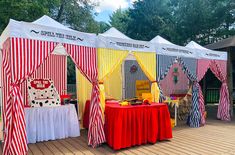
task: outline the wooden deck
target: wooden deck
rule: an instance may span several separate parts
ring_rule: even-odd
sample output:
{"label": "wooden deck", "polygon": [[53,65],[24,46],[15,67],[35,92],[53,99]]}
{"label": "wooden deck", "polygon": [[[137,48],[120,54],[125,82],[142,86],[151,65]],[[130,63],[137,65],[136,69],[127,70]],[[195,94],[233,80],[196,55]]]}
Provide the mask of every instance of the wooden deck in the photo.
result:
{"label": "wooden deck", "polygon": [[87,146],[87,134],[85,130],[81,130],[81,136],[77,138],[69,138],[61,140],[52,141],[40,143],[33,144],[29,144],[29,155],[51,155],[49,154],[64,155],[62,154],[68,155],[77,154],[75,155],[85,154],[90,155],[95,154],[99,155],[110,154],[118,154],[123,155],[128,154],[132,155],[155,154],[163,155],[167,154],[170,155],[174,155],[178,154],[183,155],[185,154],[192,155],[200,154],[205,155],[215,155],[219,154],[230,155],[235,155],[235,122],[228,123],[219,121],[208,121],[206,126],[199,128],[191,128],[184,126],[177,127],[173,130],[173,134],[174,138],[169,141],[158,142],[153,145],[149,144],[120,150],[121,151],[114,151],[105,144],[95,149]]}

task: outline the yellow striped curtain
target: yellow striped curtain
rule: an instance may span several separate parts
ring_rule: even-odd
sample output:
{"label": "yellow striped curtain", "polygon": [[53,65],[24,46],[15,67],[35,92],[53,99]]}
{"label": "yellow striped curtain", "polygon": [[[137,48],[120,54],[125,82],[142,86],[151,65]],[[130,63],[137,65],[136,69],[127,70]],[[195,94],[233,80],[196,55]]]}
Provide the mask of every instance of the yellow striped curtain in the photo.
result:
{"label": "yellow striped curtain", "polygon": [[90,100],[92,88],[92,84],[84,77],[84,74],[83,76],[77,68],[76,70],[76,75],[77,95],[79,103],[79,117],[82,121],[83,120],[83,116],[86,100]]}
{"label": "yellow striped curtain", "polygon": [[[98,48],[98,71],[99,79],[100,85],[99,83],[100,91],[100,101],[102,110],[104,111],[105,105],[105,91],[109,90],[108,91],[107,94],[113,97],[121,97],[122,95],[122,89],[121,84],[122,86],[121,77],[121,65],[123,61],[127,56],[128,55],[128,51],[118,50],[102,48]],[[107,88],[104,87],[106,86]]]}
{"label": "yellow striped curtain", "polygon": [[104,79],[105,82],[104,83],[106,98],[112,98],[120,100],[122,99],[122,73],[121,71],[122,65],[119,65],[113,72],[113,73],[108,76],[108,77]]}
{"label": "yellow striped curtain", "polygon": [[153,97],[154,101],[155,102],[159,102],[159,97],[160,93],[159,88],[156,81],[156,74],[157,76],[156,67],[156,53],[154,52],[133,52],[136,59],[141,68],[145,74],[149,79],[151,81],[152,81],[151,89],[151,93]]}

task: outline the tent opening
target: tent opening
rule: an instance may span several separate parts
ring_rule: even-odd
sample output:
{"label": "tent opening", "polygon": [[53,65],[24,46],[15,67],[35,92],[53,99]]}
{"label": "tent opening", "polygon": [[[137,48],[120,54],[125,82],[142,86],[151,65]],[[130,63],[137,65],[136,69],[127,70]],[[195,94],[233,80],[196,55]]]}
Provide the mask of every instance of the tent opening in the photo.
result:
{"label": "tent opening", "polygon": [[207,118],[212,119],[216,119],[217,112],[218,108],[218,106],[220,95],[220,90],[222,83],[216,77],[209,68],[201,81],[199,83],[202,89],[205,102],[205,106],[207,113]]}
{"label": "tent opening", "polygon": [[147,76],[145,74],[136,60],[125,60],[123,63],[123,72],[124,76],[123,87],[123,98],[127,98],[128,99],[137,97],[141,95],[141,93],[151,93],[151,83]]}

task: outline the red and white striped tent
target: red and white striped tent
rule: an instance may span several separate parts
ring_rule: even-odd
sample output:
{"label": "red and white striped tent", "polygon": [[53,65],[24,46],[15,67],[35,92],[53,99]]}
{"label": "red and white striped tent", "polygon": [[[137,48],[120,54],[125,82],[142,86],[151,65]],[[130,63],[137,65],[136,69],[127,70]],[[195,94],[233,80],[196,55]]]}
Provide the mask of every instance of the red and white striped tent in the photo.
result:
{"label": "red and white striped tent", "polygon": [[[210,69],[213,73],[221,82],[222,83],[220,91],[220,96],[217,114],[217,118],[223,120],[229,121],[231,119],[230,116],[230,108],[229,93],[227,83],[227,52],[217,51],[210,50],[201,46],[192,40],[191,42],[186,45],[186,47],[194,49],[199,55],[200,59],[198,59],[197,70],[197,74],[199,82],[205,75],[208,69]],[[200,96],[199,106],[200,108],[201,113],[203,114],[205,110],[203,96]],[[205,120],[200,120],[203,122],[201,123],[205,123]],[[206,118],[202,117],[202,119]]]}
{"label": "red and white striped tent", "polygon": [[2,74],[3,72],[2,80],[4,88],[3,89],[3,108],[4,140],[3,154],[26,154],[28,149],[27,144],[27,140],[25,128],[24,103],[20,88],[20,85],[29,77],[46,61],[57,45],[62,45],[66,54],[70,56],[79,70],[93,85],[93,90],[91,96],[90,118],[94,120],[92,125],[89,125],[88,140],[88,145],[96,146],[105,141],[101,110],[99,104],[99,91],[97,79],[98,75],[97,68],[97,52],[95,46],[96,35],[92,34],[84,33],[73,30],[66,27],[47,16],[44,16],[32,23],[12,20],[9,23],[1,36],[0,46],[2,49]]}

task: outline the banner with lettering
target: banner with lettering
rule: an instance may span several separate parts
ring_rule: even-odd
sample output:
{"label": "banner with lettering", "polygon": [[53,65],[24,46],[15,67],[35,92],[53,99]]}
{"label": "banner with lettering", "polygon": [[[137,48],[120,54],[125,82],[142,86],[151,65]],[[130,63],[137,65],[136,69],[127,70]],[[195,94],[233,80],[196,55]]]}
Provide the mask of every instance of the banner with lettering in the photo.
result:
{"label": "banner with lettering", "polygon": [[11,19],[5,31],[9,31],[9,36],[3,36],[3,41],[9,37],[13,37],[26,38],[36,40],[40,40],[56,42],[63,43],[78,45],[82,46],[95,47],[96,43],[96,34],[86,33],[73,30],[68,28],[67,29],[57,28],[53,26],[55,25],[43,25],[32,23],[25,22],[21,21],[18,21]]}
{"label": "banner with lettering", "polygon": [[40,89],[41,90],[49,88],[49,87],[51,84],[49,80],[47,79],[35,79],[30,82],[32,88],[33,87],[35,89]]}

